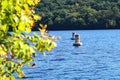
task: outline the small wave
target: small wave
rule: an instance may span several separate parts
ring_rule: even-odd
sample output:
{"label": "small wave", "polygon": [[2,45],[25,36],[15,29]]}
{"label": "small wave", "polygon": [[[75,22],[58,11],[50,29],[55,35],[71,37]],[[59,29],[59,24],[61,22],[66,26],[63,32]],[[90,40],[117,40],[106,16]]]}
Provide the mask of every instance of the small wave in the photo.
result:
{"label": "small wave", "polygon": [[48,68],[47,71],[55,70],[53,68]]}
{"label": "small wave", "polygon": [[75,55],[85,54],[87,53],[82,52],[84,53],[80,52],[75,52],[70,54]]}
{"label": "small wave", "polygon": [[66,59],[62,58],[57,58],[59,59],[53,59],[49,61],[64,61]]}

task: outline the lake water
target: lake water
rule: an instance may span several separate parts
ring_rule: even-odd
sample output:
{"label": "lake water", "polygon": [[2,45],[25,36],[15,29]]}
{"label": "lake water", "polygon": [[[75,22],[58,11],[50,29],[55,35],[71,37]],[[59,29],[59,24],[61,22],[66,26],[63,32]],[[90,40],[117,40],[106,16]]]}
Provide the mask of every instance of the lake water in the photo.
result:
{"label": "lake water", "polygon": [[[60,39],[62,40],[57,41],[57,48],[54,49],[50,52],[48,52],[46,57],[45,57],[39,53],[38,53],[36,58],[35,59],[36,66],[32,68],[30,67],[26,67],[24,68],[26,76],[25,78],[21,79],[16,78],[18,79],[16,80],[120,80],[120,30],[81,30],[79,31],[51,31],[50,34],[63,37]],[[70,40],[71,36],[72,36],[72,32],[75,32],[81,35],[81,41],[83,44],[83,46],[77,47],[72,46],[74,42],[75,41]]]}

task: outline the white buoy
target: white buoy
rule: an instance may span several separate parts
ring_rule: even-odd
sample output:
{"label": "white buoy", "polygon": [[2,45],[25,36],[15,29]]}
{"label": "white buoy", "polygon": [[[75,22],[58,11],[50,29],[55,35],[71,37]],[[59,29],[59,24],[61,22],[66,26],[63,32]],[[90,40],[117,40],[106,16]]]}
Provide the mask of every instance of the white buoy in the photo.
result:
{"label": "white buoy", "polygon": [[77,34],[75,36],[75,44],[74,42],[73,46],[82,46],[83,45],[81,41],[80,43],[80,36],[81,35]]}
{"label": "white buoy", "polygon": [[71,40],[75,40],[75,37],[76,33],[74,32],[73,31]]}

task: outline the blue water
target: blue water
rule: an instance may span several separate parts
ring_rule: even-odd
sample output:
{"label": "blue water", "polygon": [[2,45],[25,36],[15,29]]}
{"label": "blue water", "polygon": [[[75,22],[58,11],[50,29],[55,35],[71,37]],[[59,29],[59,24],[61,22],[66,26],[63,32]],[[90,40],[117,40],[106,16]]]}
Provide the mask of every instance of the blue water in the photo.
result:
{"label": "blue water", "polygon": [[[26,67],[24,68],[26,76],[25,78],[21,79],[16,78],[18,79],[16,80],[120,80],[120,30],[81,30],[79,31],[51,31],[50,34],[53,35],[60,36],[62,37],[61,40],[57,41],[57,48],[54,49],[50,52],[48,52],[46,57],[45,57],[39,53],[38,53],[36,58],[35,59],[36,66],[32,68],[30,67]],[[71,36],[72,36],[72,32],[76,32],[81,35],[81,41],[83,44],[84,45],[80,47],[76,47],[72,46],[74,42],[75,41],[70,40]]]}

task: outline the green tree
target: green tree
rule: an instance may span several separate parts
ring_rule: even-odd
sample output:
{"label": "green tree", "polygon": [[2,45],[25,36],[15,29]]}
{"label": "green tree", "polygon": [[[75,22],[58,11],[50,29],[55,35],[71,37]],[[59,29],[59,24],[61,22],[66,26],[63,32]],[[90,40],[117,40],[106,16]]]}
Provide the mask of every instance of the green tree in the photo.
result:
{"label": "green tree", "polygon": [[91,28],[92,29],[96,29],[111,28],[111,23],[114,28],[120,28],[120,0],[41,0],[42,3],[39,5],[38,5],[36,9],[37,9],[38,14],[42,15],[43,17],[42,23],[51,23],[47,25],[49,25],[53,27],[50,29],[54,28],[59,29],[55,26],[59,26],[60,29],[78,29],[86,28],[87,29]]}
{"label": "green tree", "polygon": [[[31,64],[34,62],[34,58],[37,50],[38,51],[39,51],[45,55],[46,50],[47,51],[49,51],[52,49],[56,46],[56,44],[53,40],[53,38],[48,36],[45,31],[46,31],[46,25],[44,25],[40,24],[41,28],[39,28],[40,32],[40,35],[39,35],[35,33],[34,32],[33,36],[28,35],[28,33],[30,33],[34,25],[34,22],[40,19],[41,17],[35,14],[34,7],[38,4],[38,0],[0,0],[0,80],[15,80],[13,73],[17,73],[19,78],[25,77],[24,76],[24,71],[20,68],[24,67],[25,64],[27,64],[30,66],[34,66],[34,64]],[[9,31],[12,27],[12,33],[9,32]]]}

